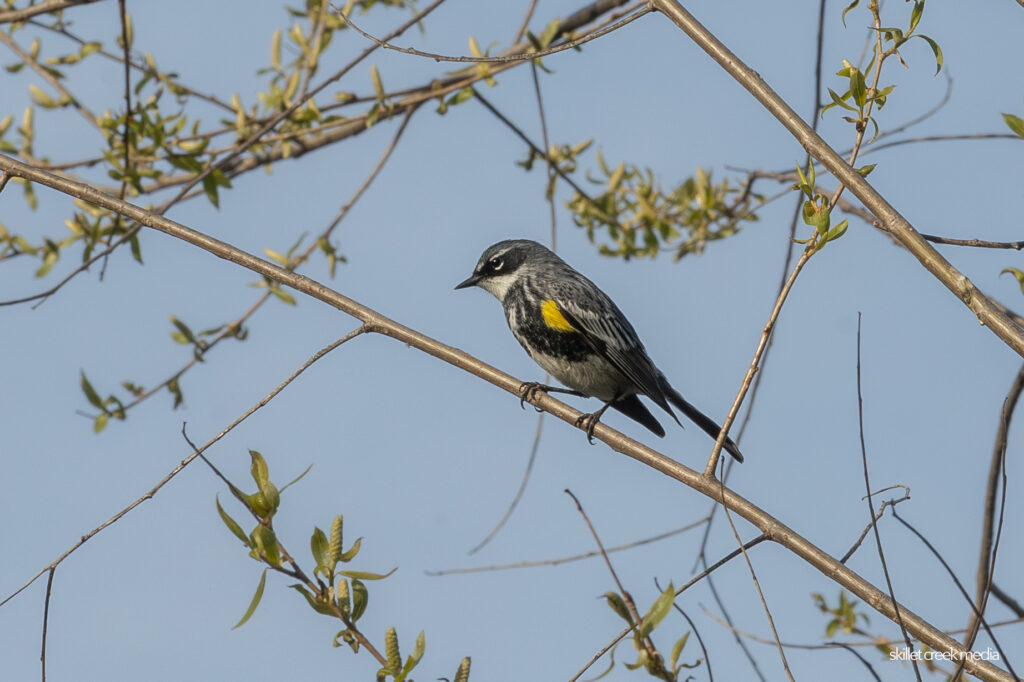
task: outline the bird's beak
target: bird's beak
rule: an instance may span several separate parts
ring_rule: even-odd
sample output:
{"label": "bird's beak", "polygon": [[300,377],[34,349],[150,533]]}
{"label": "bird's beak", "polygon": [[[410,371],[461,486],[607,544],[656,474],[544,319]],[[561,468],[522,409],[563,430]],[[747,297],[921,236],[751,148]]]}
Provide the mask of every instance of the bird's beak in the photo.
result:
{"label": "bird's beak", "polygon": [[480,281],[481,277],[475,274],[465,280],[454,287],[456,290],[465,288],[476,285]]}

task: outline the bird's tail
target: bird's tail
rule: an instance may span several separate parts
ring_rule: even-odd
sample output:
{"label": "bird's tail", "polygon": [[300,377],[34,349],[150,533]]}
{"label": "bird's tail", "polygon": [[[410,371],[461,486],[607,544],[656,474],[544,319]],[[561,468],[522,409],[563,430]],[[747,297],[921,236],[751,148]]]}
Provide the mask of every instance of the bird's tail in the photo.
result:
{"label": "bird's tail", "polygon": [[[667,381],[662,378],[661,387],[668,400],[700,428],[713,438],[717,439],[722,427],[684,399]],[[727,436],[722,447],[739,462],[743,462],[744,458],[738,447],[732,439]]]}

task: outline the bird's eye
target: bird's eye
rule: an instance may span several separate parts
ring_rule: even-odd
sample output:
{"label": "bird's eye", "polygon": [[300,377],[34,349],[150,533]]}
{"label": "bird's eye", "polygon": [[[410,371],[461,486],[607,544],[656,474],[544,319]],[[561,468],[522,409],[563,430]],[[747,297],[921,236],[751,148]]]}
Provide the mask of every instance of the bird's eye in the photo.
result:
{"label": "bird's eye", "polygon": [[489,260],[488,264],[490,268],[494,271],[500,271],[504,264],[502,257],[494,257]]}

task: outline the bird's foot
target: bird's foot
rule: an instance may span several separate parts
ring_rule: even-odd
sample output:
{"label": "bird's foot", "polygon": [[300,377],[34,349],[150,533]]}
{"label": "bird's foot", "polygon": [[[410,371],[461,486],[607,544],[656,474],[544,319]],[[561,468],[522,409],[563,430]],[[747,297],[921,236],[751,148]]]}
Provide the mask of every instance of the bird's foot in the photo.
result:
{"label": "bird's foot", "polygon": [[575,420],[574,425],[578,428],[584,429],[587,436],[588,443],[592,445],[594,431],[598,423],[599,423],[602,410],[598,412],[582,415]]}
{"label": "bird's foot", "polygon": [[[536,397],[537,393],[548,393],[551,387],[539,382],[523,382],[520,387],[520,404],[521,408],[525,409],[525,401],[531,401]],[[542,410],[535,408],[538,412]]]}

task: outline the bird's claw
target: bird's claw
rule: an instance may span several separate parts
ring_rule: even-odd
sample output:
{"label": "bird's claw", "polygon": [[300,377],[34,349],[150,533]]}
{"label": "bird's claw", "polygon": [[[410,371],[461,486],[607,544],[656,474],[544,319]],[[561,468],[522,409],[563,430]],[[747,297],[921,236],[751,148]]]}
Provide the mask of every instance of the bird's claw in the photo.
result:
{"label": "bird's claw", "polygon": [[[538,382],[523,382],[520,387],[520,405],[522,409],[526,409],[524,403],[528,400],[532,401],[538,392],[546,393],[546,387],[542,384]],[[535,407],[535,408],[539,413],[540,409]]]}
{"label": "bird's claw", "polygon": [[574,425],[578,428],[583,428],[587,436],[588,443],[593,445],[593,437],[595,428],[599,421],[599,416],[593,413],[589,414],[583,414],[575,420]]}

